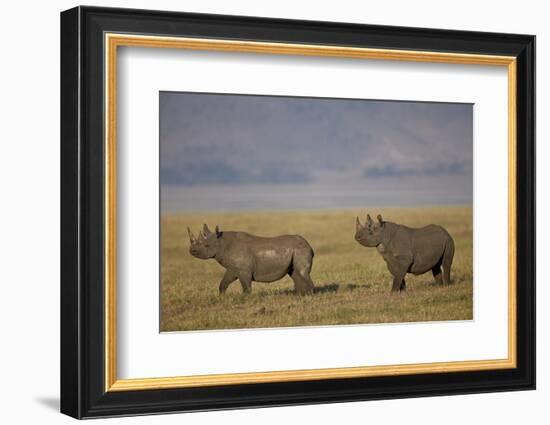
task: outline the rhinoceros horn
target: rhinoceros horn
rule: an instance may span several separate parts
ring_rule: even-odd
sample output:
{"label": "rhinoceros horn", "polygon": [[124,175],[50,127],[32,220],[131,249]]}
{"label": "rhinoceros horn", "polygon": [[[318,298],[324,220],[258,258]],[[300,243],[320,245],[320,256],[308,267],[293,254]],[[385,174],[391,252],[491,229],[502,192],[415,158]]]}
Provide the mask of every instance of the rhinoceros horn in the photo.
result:
{"label": "rhinoceros horn", "polygon": [[205,236],[208,236],[211,232],[206,223],[205,225],[204,223],[203,228],[203,232]]}
{"label": "rhinoceros horn", "polygon": [[356,230],[358,230],[362,228],[363,227],[358,217],[356,217]]}
{"label": "rhinoceros horn", "polygon": [[187,227],[187,229],[190,241],[193,243],[197,240],[195,238],[189,227]]}

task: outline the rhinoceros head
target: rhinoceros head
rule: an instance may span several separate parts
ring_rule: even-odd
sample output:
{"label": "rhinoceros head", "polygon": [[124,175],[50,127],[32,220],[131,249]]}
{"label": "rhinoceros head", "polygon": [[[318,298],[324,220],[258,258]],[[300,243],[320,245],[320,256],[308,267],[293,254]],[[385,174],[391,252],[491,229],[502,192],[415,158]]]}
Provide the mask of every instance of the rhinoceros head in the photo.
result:
{"label": "rhinoceros head", "polygon": [[188,226],[188,231],[190,242],[190,254],[197,258],[204,259],[209,259],[215,257],[217,253],[219,244],[219,240],[221,236],[221,233],[218,226],[216,226],[215,232],[211,232],[206,224],[204,224],[203,228],[196,239]]}
{"label": "rhinoceros head", "polygon": [[378,215],[377,219],[378,221],[376,222],[372,220],[368,213],[365,224],[361,224],[359,219],[357,216],[356,223],[356,227],[355,240],[359,243],[364,246],[371,247],[375,247],[382,243],[384,232],[384,222],[381,215]]}

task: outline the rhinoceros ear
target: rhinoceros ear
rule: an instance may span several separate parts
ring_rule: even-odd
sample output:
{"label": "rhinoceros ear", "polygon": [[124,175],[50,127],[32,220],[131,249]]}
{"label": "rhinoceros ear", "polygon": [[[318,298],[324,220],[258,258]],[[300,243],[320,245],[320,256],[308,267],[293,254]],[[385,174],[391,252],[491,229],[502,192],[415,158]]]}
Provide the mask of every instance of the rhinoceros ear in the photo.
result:
{"label": "rhinoceros ear", "polygon": [[217,238],[221,237],[222,232],[221,231],[218,225],[217,224],[215,230]]}
{"label": "rhinoceros ear", "polygon": [[189,227],[187,227],[189,238],[191,243],[194,243],[196,240],[194,236]]}
{"label": "rhinoceros ear", "polygon": [[205,225],[204,223],[203,228],[203,232],[204,236],[208,236],[211,232],[206,223]]}
{"label": "rhinoceros ear", "polygon": [[383,225],[384,223],[382,216],[379,214],[378,213],[377,219],[380,225]]}
{"label": "rhinoceros ear", "polygon": [[362,226],[358,217],[356,217],[356,230],[358,230],[362,229],[363,226]]}

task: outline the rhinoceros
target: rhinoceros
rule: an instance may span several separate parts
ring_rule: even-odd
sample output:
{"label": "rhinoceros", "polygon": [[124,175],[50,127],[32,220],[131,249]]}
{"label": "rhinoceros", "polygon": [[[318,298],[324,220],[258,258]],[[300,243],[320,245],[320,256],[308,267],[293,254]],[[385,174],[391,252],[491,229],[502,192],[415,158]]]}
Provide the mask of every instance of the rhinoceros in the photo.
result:
{"label": "rhinoceros", "polygon": [[393,276],[392,292],[405,290],[406,285],[404,277],[408,272],[417,275],[425,273],[431,270],[437,284],[451,284],[450,274],[455,248],[453,239],[443,227],[431,224],[421,228],[412,228],[383,220],[379,214],[375,223],[368,214],[365,224],[361,224],[359,218],[356,219],[356,227],[355,240],[360,244],[367,247],[376,247],[385,261],[390,272]]}
{"label": "rhinoceros", "polygon": [[273,237],[262,237],[239,231],[222,231],[216,225],[215,232],[211,232],[206,223],[196,239],[188,226],[188,231],[190,242],[190,254],[199,259],[215,259],[226,271],[219,285],[219,293],[223,295],[231,283],[238,279],[241,283],[243,292],[247,293],[251,291],[252,281],[261,282],[272,282],[280,279],[289,274],[293,281],[296,294],[304,295],[313,293],[314,285],[310,277],[314,253],[309,243],[300,235],[285,235]]}

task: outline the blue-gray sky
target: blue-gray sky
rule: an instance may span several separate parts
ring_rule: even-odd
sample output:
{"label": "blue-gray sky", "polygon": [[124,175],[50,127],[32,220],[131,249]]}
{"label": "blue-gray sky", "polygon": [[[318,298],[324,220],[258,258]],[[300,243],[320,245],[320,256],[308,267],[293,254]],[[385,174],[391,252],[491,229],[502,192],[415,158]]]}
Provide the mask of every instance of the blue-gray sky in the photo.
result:
{"label": "blue-gray sky", "polygon": [[473,112],[471,104],[308,98],[168,92],[160,92],[161,187],[166,188],[189,188],[191,192],[211,186],[222,187],[224,191],[236,191],[246,186],[287,187],[315,187],[322,191],[324,187],[361,187],[365,190],[383,190],[385,196],[391,198],[394,192],[396,205],[405,192],[423,189],[430,193],[442,193],[441,203],[436,195],[431,196],[429,204],[472,202],[472,148]]}

